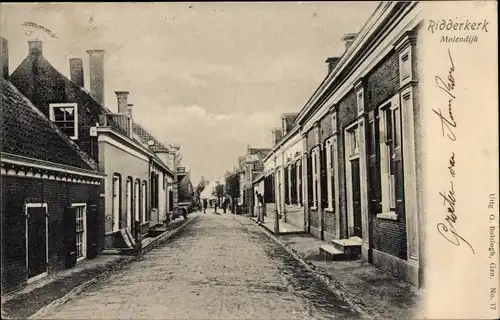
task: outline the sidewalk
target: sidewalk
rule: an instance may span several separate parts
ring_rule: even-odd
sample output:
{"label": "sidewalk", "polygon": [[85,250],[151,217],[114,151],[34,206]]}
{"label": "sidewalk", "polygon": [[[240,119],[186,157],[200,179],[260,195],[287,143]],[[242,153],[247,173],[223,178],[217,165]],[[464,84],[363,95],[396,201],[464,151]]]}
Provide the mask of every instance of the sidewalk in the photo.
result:
{"label": "sidewalk", "polygon": [[[114,271],[118,270],[125,264],[137,258],[137,256],[125,255],[112,255],[102,254],[93,259],[85,260],[70,269],[63,270],[57,273],[51,274],[44,278],[25,286],[19,290],[2,295],[2,310],[1,314],[3,319],[25,319],[47,308],[51,308],[52,305],[64,303],[69,297],[77,294],[97,281],[106,277]],[[183,228],[193,222],[199,217],[199,213],[188,214],[188,220],[178,219],[172,221],[167,227],[164,233],[160,235],[143,247],[141,254],[144,254],[155,246],[172,237]]]}
{"label": "sidewalk", "polygon": [[343,296],[375,318],[384,319],[409,319],[420,318],[417,311],[419,302],[423,293],[415,287],[398,279],[391,274],[368,263],[360,260],[348,261],[326,261],[319,253],[319,247],[327,242],[316,239],[308,234],[287,234],[272,237],[299,256]]}

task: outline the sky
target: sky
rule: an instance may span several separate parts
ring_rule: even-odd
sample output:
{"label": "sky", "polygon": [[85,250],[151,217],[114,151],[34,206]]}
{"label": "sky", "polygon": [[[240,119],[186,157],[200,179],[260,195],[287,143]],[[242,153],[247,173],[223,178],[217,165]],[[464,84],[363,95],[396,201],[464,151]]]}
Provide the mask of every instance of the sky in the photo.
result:
{"label": "sky", "polygon": [[[191,169],[192,180],[196,183],[203,177],[207,180],[218,179],[237,164],[237,158],[245,153],[247,147],[272,148],[271,128],[280,126],[280,114],[287,112],[299,112],[327,74],[326,58],[340,56],[345,49],[341,38],[345,33],[358,32],[377,6],[378,2],[307,2],[215,3],[103,3],[39,4],[1,3],[1,35],[9,40],[10,73],[14,71],[28,53],[27,41],[36,37],[44,42],[43,55],[61,72],[69,77],[69,58],[81,57],[84,62],[85,85],[88,89],[88,49],[105,49],[105,105],[112,110],[117,112],[116,91],[125,90],[130,92],[129,103],[134,103],[133,118],[165,144],[180,143],[184,165]],[[24,22],[34,22],[51,31],[54,36],[42,31],[28,33],[34,29],[23,26]]]}

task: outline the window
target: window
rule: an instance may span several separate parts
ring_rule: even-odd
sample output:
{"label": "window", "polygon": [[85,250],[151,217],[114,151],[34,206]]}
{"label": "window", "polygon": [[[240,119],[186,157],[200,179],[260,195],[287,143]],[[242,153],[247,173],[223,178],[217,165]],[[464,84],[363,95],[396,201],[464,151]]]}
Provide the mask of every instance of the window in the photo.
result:
{"label": "window", "polygon": [[114,175],[113,178],[113,188],[112,192],[113,202],[112,200],[113,215],[112,220],[113,218],[113,231],[118,231],[120,228],[120,207],[121,203],[120,198],[121,191],[120,189],[121,181],[121,177],[118,175]]}
{"label": "window", "polygon": [[297,203],[299,206],[302,205],[303,198],[302,181],[302,168],[301,161],[300,159],[297,163],[297,195],[298,193],[297,199]]}
{"label": "window", "polygon": [[64,104],[49,104],[49,112],[50,120],[56,124],[60,129],[63,132],[67,135],[72,139],[78,139],[78,108],[76,103],[68,103]]}
{"label": "window", "polygon": [[358,128],[357,127],[353,129],[349,131],[348,130],[349,140],[349,155],[352,156],[357,155],[359,152]]}
{"label": "window", "polygon": [[284,180],[285,198],[285,204],[290,204],[290,200],[289,198],[290,194],[289,190],[290,192],[289,173],[289,168],[288,166],[284,168]]}
{"label": "window", "polygon": [[326,155],[327,177],[327,207],[329,210],[333,210],[333,193],[334,195],[333,188],[333,173],[334,175],[333,168],[333,145],[331,141],[331,140],[326,142]]}
{"label": "window", "polygon": [[127,178],[126,187],[126,215],[127,227],[130,231],[132,223],[132,178],[128,177],[130,178]]}
{"label": "window", "polygon": [[135,221],[140,221],[140,208],[141,204],[140,189],[140,180],[136,180],[135,182],[134,189],[134,217]]}
{"label": "window", "polygon": [[145,223],[147,220],[147,198],[147,182],[145,181],[143,181],[142,188],[142,195],[141,193],[142,201],[142,223]]}
{"label": "window", "polygon": [[86,204],[74,204],[71,206],[76,208],[76,253],[77,261],[83,260],[86,256],[87,250],[86,217]]}
{"label": "window", "polygon": [[358,115],[363,113],[364,109],[364,93],[363,88],[362,88],[358,90],[357,95],[357,105]]}
{"label": "window", "polygon": [[382,211],[395,211],[396,207],[396,163],[400,161],[401,145],[401,117],[399,104],[392,100],[392,102],[381,108],[381,120],[380,127],[382,140],[381,143],[381,166],[383,207]]}
{"label": "window", "polygon": [[332,133],[337,133],[337,114],[335,111],[332,115]]}
{"label": "window", "polygon": [[318,201],[317,196],[318,198],[318,154],[315,149],[312,153],[312,187],[313,195],[312,202],[312,206],[313,208],[317,208]]}

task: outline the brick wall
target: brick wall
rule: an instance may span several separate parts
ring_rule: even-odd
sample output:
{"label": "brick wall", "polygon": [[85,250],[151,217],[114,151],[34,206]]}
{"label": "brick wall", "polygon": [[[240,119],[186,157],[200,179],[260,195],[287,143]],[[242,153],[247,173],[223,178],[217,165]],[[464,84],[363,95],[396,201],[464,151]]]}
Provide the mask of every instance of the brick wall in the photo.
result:
{"label": "brick wall", "polygon": [[[338,104],[338,115],[337,113],[339,134],[338,139],[338,148],[337,152],[338,156],[339,196],[339,212],[338,216],[340,217],[340,234],[341,238],[347,237],[347,192],[345,164],[344,139],[344,129],[354,121],[357,117],[356,96],[353,89],[348,94],[341,99]],[[329,232],[331,232],[329,228]]]}
{"label": "brick wall", "polygon": [[386,101],[399,91],[399,61],[398,54],[393,51],[385,57],[380,63],[371,70],[367,77],[367,85],[365,91],[366,107],[368,112],[380,106],[380,104]]}
{"label": "brick wall", "polygon": [[[375,67],[373,68],[367,76],[366,91],[365,96],[368,110],[372,110],[377,108],[383,103],[399,92],[399,58],[397,53],[392,51]],[[404,212],[399,216],[397,221],[391,220],[385,220],[376,218],[376,214],[381,212],[372,212],[368,213],[373,217],[373,228],[372,233],[374,249],[378,250],[402,259],[406,259],[407,246],[406,224]]]}
{"label": "brick wall", "polygon": [[[89,205],[93,203],[99,203],[100,186],[71,183],[66,183],[61,181],[34,179],[10,176],[2,176],[1,186],[2,192],[2,290],[8,291],[23,283],[27,280],[26,259],[26,223],[23,208],[25,202],[38,203],[47,203],[49,216],[48,224],[49,233],[48,237],[49,255],[49,273],[59,270],[64,269],[65,253],[63,252],[62,221],[64,212],[69,203],[85,203]],[[99,225],[99,248],[103,248],[104,242],[104,229]],[[103,214],[101,207],[98,211],[102,222]]]}

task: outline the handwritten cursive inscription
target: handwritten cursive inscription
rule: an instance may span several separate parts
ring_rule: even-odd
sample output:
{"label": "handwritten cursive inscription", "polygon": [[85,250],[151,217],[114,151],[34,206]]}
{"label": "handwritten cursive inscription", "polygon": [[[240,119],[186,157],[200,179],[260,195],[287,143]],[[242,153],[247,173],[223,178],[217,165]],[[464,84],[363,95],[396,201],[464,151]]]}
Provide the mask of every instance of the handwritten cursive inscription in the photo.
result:
{"label": "handwritten cursive inscription", "polygon": [[[456,228],[458,217],[456,213],[456,208],[457,200],[454,185],[454,180],[456,176],[456,172],[455,168],[456,162],[456,155],[453,151],[448,160],[448,171],[450,179],[449,183],[450,187],[445,191],[438,194],[443,201],[443,205],[446,209],[446,216],[443,222],[437,223],[437,229],[441,236],[454,245],[459,246],[463,243],[467,244],[475,255],[475,251],[469,241],[459,234]],[[456,98],[455,90],[456,82],[454,75],[455,69],[455,65],[450,50],[448,49],[449,60],[450,64],[446,81],[439,76],[435,76],[435,83],[437,88],[445,94],[448,100],[448,111],[445,115],[440,108],[438,110],[432,109],[439,119],[441,124],[442,133],[443,137],[447,137],[451,142],[456,142],[457,138],[455,132],[457,125],[453,112],[453,102]]]}
{"label": "handwritten cursive inscription", "polygon": [[448,95],[448,116],[444,115],[443,114],[440,108],[437,110],[433,109],[433,112],[440,118],[442,129],[442,133],[444,137],[445,131],[446,128],[448,138],[455,142],[456,138],[454,131],[457,125],[453,115],[452,108],[452,104],[456,97],[452,92],[454,91],[455,87],[455,79],[453,75],[455,71],[455,66],[451,54],[450,50],[448,49],[450,64],[448,73],[447,82],[445,82],[440,76],[435,76],[435,82],[437,87]]}

